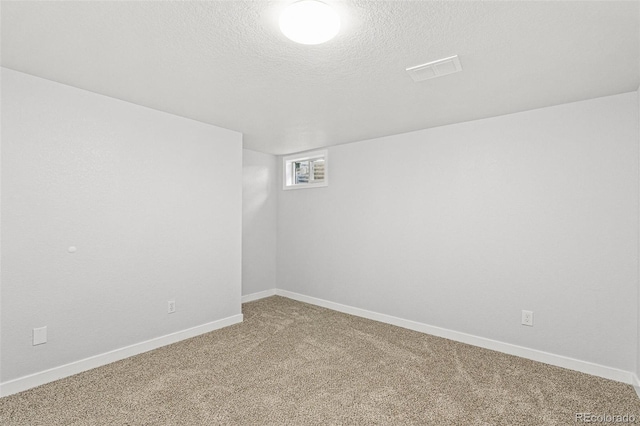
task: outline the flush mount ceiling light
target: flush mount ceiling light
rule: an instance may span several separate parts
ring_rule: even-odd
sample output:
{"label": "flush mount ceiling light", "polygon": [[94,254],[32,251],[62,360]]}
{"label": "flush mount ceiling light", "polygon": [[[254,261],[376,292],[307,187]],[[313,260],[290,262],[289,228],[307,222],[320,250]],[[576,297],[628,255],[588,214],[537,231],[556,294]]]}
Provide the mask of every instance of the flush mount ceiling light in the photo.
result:
{"label": "flush mount ceiling light", "polygon": [[312,45],[323,43],[333,38],[338,32],[340,28],[340,18],[336,11],[326,4],[315,0],[301,0],[290,5],[284,10],[280,17],[279,23],[282,33],[288,38],[295,42],[303,44]]}

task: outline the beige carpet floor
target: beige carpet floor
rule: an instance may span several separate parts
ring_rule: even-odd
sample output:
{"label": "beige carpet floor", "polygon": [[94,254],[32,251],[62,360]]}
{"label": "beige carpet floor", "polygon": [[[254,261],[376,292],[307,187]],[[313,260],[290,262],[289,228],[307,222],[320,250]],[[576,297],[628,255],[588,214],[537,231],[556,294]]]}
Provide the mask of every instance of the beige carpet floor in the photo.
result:
{"label": "beige carpet floor", "polygon": [[245,322],[89,371],[18,394],[0,399],[0,425],[336,425],[340,424],[367,425],[575,425],[575,414],[587,412],[597,415],[634,415],[640,424],[640,401],[631,386],[431,336],[275,296],[243,305]]}

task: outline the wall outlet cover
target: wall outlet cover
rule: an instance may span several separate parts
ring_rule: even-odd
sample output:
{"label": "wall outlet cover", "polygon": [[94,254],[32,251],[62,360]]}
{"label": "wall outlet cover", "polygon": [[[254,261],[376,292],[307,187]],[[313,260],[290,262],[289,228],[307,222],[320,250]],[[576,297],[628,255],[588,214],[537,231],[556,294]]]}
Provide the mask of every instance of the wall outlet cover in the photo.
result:
{"label": "wall outlet cover", "polygon": [[47,327],[45,326],[46,327],[35,328],[33,329],[32,336],[33,342],[33,346],[44,344],[47,342]]}
{"label": "wall outlet cover", "polygon": [[522,319],[521,321],[522,325],[531,326],[533,326],[533,313],[532,311],[522,310]]}

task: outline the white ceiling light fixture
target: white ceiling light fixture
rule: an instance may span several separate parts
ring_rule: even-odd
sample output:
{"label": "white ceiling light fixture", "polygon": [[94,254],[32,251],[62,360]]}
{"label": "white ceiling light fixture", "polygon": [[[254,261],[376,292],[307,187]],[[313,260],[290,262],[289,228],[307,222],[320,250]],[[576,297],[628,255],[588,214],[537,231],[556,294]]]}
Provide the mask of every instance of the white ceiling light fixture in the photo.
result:
{"label": "white ceiling light fixture", "polygon": [[340,28],[340,17],[336,11],[326,4],[315,0],[302,0],[289,5],[282,13],[279,20],[280,29],[285,36],[295,42],[303,44],[312,45],[323,43],[331,39],[336,36]]}

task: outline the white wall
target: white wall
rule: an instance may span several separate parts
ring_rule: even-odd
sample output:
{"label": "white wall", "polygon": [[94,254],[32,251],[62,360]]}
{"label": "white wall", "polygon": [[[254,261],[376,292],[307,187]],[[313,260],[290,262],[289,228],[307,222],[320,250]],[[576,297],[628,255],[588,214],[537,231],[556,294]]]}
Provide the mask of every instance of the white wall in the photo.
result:
{"label": "white wall", "polygon": [[[636,391],[640,397],[640,382],[638,379],[640,376],[640,276],[637,289],[637,301],[638,325],[637,329],[638,333],[637,339],[636,360],[636,367],[635,371],[636,375],[635,380]],[[640,148],[640,85],[636,94],[638,102],[638,145]],[[638,219],[640,222],[640,212],[639,210]],[[638,178],[640,183],[640,168]],[[639,247],[640,245],[640,232],[639,234]]]}
{"label": "white wall", "polygon": [[242,273],[242,295],[248,295],[275,289],[276,285],[276,231],[277,199],[276,156],[245,149],[243,153],[243,204]]}
{"label": "white wall", "polygon": [[[3,382],[177,331],[240,314],[241,276],[242,135],[234,132],[91,93],[2,68],[2,286],[1,325]],[[31,328],[47,326],[49,341],[45,345],[31,346]],[[176,300],[177,312],[167,315],[167,300]],[[69,246],[77,246],[77,253],[68,253]]]}
{"label": "white wall", "polygon": [[[329,149],[330,186],[323,188],[280,192],[278,206],[278,288],[334,302],[632,372],[636,363],[638,260],[638,96],[636,92],[333,147]],[[521,309],[534,310],[535,327],[521,326]]]}

